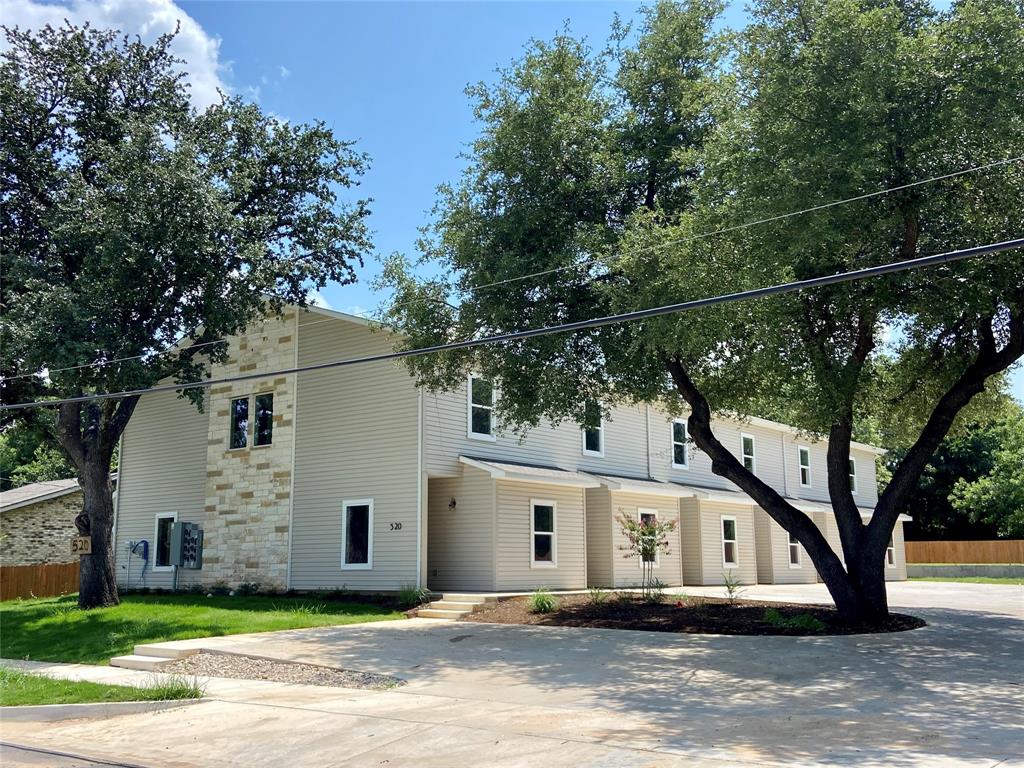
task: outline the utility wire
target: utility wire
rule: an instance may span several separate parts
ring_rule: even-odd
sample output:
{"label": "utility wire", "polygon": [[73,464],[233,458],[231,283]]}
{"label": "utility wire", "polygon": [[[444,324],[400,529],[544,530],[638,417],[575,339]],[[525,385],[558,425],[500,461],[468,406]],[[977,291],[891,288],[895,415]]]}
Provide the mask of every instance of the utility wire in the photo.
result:
{"label": "utility wire", "polygon": [[247,374],[201,381],[162,385],[146,388],[0,406],[0,411],[28,409],[119,398],[152,393],[168,392],[230,384],[272,377],[413,357],[586,329],[674,314],[703,307],[748,300],[926,267],[1024,247],[1024,236],[1011,240],[840,273],[727,294],[579,321],[400,351],[332,361],[266,372]]}
{"label": "utility wire", "polygon": [[[917,181],[891,188],[880,190],[747,222],[716,230],[699,233],[662,242],[630,251],[630,256],[658,250],[670,246],[753,227],[879,196],[934,182],[978,172],[1024,160],[1024,154]],[[580,269],[604,262],[602,257],[483,284],[457,289],[458,293],[467,294],[489,288],[553,274],[572,269]],[[55,369],[47,368],[47,375],[86,368],[99,367],[149,357],[159,356],[174,351],[175,346],[162,351]],[[39,373],[29,373],[0,377],[0,382],[36,377]],[[372,317],[369,312],[348,313],[373,322],[381,322],[378,318]],[[188,347],[193,348],[226,342],[227,337]],[[322,320],[302,325],[307,327],[330,320]],[[397,307],[413,302],[400,302],[390,307]],[[197,330],[192,328],[183,338]]]}

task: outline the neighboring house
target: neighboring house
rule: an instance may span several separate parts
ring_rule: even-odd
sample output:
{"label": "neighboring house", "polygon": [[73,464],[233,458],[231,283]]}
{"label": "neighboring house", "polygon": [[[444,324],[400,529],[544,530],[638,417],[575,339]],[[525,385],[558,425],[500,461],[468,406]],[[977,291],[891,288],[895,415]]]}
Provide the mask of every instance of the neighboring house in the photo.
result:
{"label": "neighboring house", "polygon": [[82,511],[82,492],[76,478],[28,484],[0,493],[0,565],[7,566],[63,563],[74,562],[79,556],[71,554],[70,538],[78,534],[73,519]]}
{"label": "neighboring house", "polygon": [[[630,585],[639,581],[640,564],[625,556],[617,515],[677,519],[669,551],[659,555],[654,574],[665,584],[721,584],[728,572],[743,582],[811,582],[818,578],[805,552],[744,493],[711,472],[710,460],[687,439],[685,424],[646,404],[619,407],[595,430],[567,423],[533,429],[524,438],[503,434],[493,412],[494,390],[489,382],[471,375],[459,390],[433,394],[419,389],[398,362],[387,360],[210,387],[202,411],[171,392],[143,395],[122,440],[115,541],[122,586],[169,587],[175,575],[170,562],[170,530],[175,519],[201,524],[206,539],[202,570],[179,572],[178,583],[257,583],[270,588],[392,590],[411,583],[447,590],[515,590]],[[272,371],[389,352],[394,338],[360,318],[318,308],[291,309],[230,339],[228,362],[213,367],[213,378]],[[717,421],[716,434],[763,479],[811,516],[838,552],[838,538],[826,488],[825,443],[811,441],[785,425],[754,418],[743,422]],[[851,464],[858,506],[869,516],[876,501],[875,447],[854,443]],[[901,522],[897,524],[887,576],[906,578]]]}

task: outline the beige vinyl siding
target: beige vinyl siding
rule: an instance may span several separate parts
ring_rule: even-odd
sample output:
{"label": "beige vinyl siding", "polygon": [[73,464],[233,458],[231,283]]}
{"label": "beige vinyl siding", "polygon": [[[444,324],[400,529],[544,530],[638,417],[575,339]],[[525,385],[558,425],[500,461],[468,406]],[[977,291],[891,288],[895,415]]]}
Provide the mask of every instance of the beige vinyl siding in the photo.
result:
{"label": "beige vinyl siding", "polygon": [[[497,513],[497,568],[496,589],[504,591],[533,589],[542,586],[558,589],[580,589],[585,587],[587,581],[584,489],[564,486],[497,480],[496,485]],[[530,518],[532,513],[531,500],[555,501],[556,505],[556,567],[531,567],[532,553]]]}
{"label": "beige vinyl siding", "polygon": [[757,570],[753,511],[750,507],[740,506],[733,504],[700,500],[700,523],[702,535],[702,545],[703,584],[714,585],[724,583],[726,570],[723,560],[722,531],[722,516],[735,517],[737,525],[738,566],[727,570],[743,584],[755,584],[757,580]]}
{"label": "beige vinyl siding", "polygon": [[[391,360],[374,363],[298,374],[291,554],[291,587],[296,589],[347,588],[362,590],[391,590],[417,581],[418,394],[408,373]],[[307,315],[300,318],[298,360],[300,366],[338,359],[387,352],[393,347],[389,336],[348,321],[325,322],[322,315]],[[341,568],[342,501],[373,499],[373,545],[371,570],[353,570]]]}
{"label": "beige vinyl siding", "polygon": [[[428,485],[428,555],[427,584],[433,590],[494,590],[494,480],[485,473],[467,467],[462,478],[432,478]],[[449,509],[451,499],[456,501],[455,510]]]}
{"label": "beige vinyl siding", "polygon": [[[209,412],[202,413],[189,401],[169,392],[142,396],[124,433],[120,457],[115,552],[118,583],[123,587],[150,587],[169,588],[172,584],[172,571],[152,572],[156,553],[155,520],[157,513],[176,513],[179,521],[204,523],[206,468]],[[131,574],[127,573],[128,541],[149,541],[149,565],[141,581],[141,562],[135,554],[131,559]],[[179,585],[202,581],[202,571],[180,571]]]}
{"label": "beige vinyl siding", "polygon": [[700,585],[703,580],[702,549],[702,535],[699,512],[699,501],[694,498],[683,498],[679,500],[680,520],[680,530],[682,565],[682,576],[684,585]]}
{"label": "beige vinyl siding", "polygon": [[888,581],[902,581],[907,579],[907,568],[905,550],[904,525],[902,521],[897,521],[893,531],[893,537],[895,561],[895,567],[889,567],[886,563],[885,572],[885,579]]}
{"label": "beige vinyl siding", "polygon": [[653,570],[653,576],[671,587],[682,584],[682,574],[678,502],[676,498],[621,492],[610,492],[611,500],[612,534],[611,550],[614,575],[614,587],[638,586],[640,582],[641,566],[638,558],[632,557],[627,558],[627,540],[617,520],[620,514],[637,520],[639,509],[654,510],[660,522],[676,521],[678,527],[669,534],[669,552],[659,552],[658,561]]}
{"label": "beige vinyl siding", "polygon": [[[827,476],[827,442],[788,435],[782,435],[786,452],[788,496],[827,503],[831,501],[829,496]],[[855,459],[857,469],[858,491],[854,496],[857,505],[863,507],[873,507],[877,502],[877,492],[876,457],[874,453],[852,446],[850,456]],[[809,447],[810,452],[811,488],[801,487],[799,480],[799,461],[798,454],[799,446]]]}
{"label": "beige vinyl siding", "polygon": [[511,433],[503,434],[498,430],[494,441],[475,439],[468,436],[468,414],[466,388],[464,383],[455,391],[424,394],[424,413],[426,432],[426,470],[432,475],[454,476],[460,474],[459,455],[480,458],[640,477],[647,476],[647,459],[644,449],[646,423],[644,406],[626,406],[614,408],[611,417],[604,420],[604,457],[582,455],[582,432],[577,424],[566,422],[555,425],[544,423],[533,429],[523,438]]}
{"label": "beige vinyl siding", "polygon": [[614,555],[612,542],[613,520],[610,491],[606,487],[586,488],[587,581],[588,586],[609,587],[613,585],[613,568],[612,563]]}
{"label": "beige vinyl siding", "polygon": [[755,508],[755,524],[757,556],[757,574],[759,583],[789,584],[814,583],[817,579],[817,573],[806,551],[800,546],[800,568],[790,567],[789,552],[789,534],[779,525],[761,508]]}
{"label": "beige vinyl siding", "polygon": [[764,511],[758,508],[754,514],[757,576],[758,583],[770,584],[775,582],[774,578],[773,547],[772,548],[770,526],[773,522]]}

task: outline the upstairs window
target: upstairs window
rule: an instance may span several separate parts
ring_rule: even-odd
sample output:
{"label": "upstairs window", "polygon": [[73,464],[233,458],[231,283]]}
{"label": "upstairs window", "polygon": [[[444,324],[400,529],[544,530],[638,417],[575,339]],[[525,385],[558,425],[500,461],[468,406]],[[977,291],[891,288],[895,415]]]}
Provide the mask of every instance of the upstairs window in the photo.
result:
{"label": "upstairs window", "polygon": [[493,383],[489,380],[479,376],[470,375],[468,386],[468,409],[469,437],[477,439],[494,440],[494,409],[495,395]]}
{"label": "upstairs window", "polygon": [[264,393],[255,395],[254,402],[255,420],[253,445],[258,447],[272,444],[273,420],[273,393]]}
{"label": "upstairs window", "polygon": [[230,449],[236,449],[245,448],[248,443],[249,405],[249,397],[232,399],[230,403]]}
{"label": "upstairs window", "polygon": [[810,448],[802,446],[798,448],[799,460],[800,483],[801,487],[811,487],[810,460]]}
{"label": "upstairs window", "polygon": [[746,434],[741,434],[742,454],[742,459],[744,467],[751,472],[756,472],[755,449],[755,440],[753,436]]}
{"label": "upstairs window", "polygon": [[688,430],[687,423],[683,420],[679,419],[672,422],[672,468],[688,468]]}
{"label": "upstairs window", "polygon": [[795,534],[789,533],[789,563],[791,568],[797,568],[801,567],[800,545]]}
{"label": "upstairs window", "polygon": [[532,567],[556,567],[556,505],[554,501],[531,500],[531,549],[532,553],[531,562]]}
{"label": "upstairs window", "polygon": [[586,424],[582,427],[583,453],[587,455],[604,456],[603,429],[603,417],[599,403],[587,403],[586,410]]}
{"label": "upstairs window", "polygon": [[343,502],[342,541],[342,568],[350,570],[367,570],[372,568],[373,514],[373,499],[363,499]]}
{"label": "upstairs window", "polygon": [[849,472],[851,493],[855,495],[858,491],[857,486],[857,476],[855,459],[851,458],[849,460]]}
{"label": "upstairs window", "polygon": [[721,520],[722,524],[722,533],[723,565],[726,567],[734,567],[738,566],[737,526],[735,517],[723,516]]}

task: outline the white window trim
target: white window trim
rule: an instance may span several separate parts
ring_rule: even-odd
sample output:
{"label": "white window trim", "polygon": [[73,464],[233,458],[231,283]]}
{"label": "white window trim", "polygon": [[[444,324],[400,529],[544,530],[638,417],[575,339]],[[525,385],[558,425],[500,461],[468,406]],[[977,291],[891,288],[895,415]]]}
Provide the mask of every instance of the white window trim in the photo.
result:
{"label": "white window trim", "polygon": [[856,459],[850,456],[849,461],[851,469],[850,476],[851,494],[855,496],[858,494],[858,477],[857,472]]}
{"label": "white window trim", "polygon": [[756,454],[757,456],[756,440],[754,436],[748,433],[740,433],[740,452],[741,464],[745,465],[746,456],[744,450],[744,441],[748,438],[751,442],[752,447],[751,460],[752,468],[749,470],[756,475],[757,469],[757,463]]}
{"label": "white window trim", "polygon": [[[341,549],[340,566],[342,570],[372,570],[373,564],[374,512],[374,502],[372,498],[366,499],[342,500],[341,541]],[[367,563],[345,563],[347,551],[347,512],[349,508],[355,506],[368,506],[368,530],[367,553]]]}
{"label": "white window trim", "polygon": [[[798,446],[798,476],[800,488],[811,488],[813,480],[811,470],[811,452],[809,447],[804,445]],[[807,462],[806,467],[802,462],[803,451],[807,454]],[[807,471],[807,483],[803,482],[803,470],[805,467]]]}
{"label": "white window trim", "polygon": [[494,405],[496,398],[496,388],[492,380],[492,398],[490,406],[486,406],[478,405],[477,407],[489,408],[491,416],[490,424],[491,428],[491,434],[473,432],[473,426],[472,413],[474,405],[473,400],[473,379],[487,380],[487,377],[474,373],[470,373],[467,378],[467,434],[470,439],[492,442],[496,441],[495,428]]}
{"label": "white window trim", "polygon": [[[739,567],[740,560],[739,556],[738,537],[739,533],[738,528],[738,522],[736,517],[732,515],[721,515],[719,530],[720,536],[723,568],[728,569],[734,569]],[[724,522],[728,520],[733,521],[734,525],[735,539],[729,540],[725,538]],[[730,563],[726,560],[725,551],[726,549],[725,544],[730,541],[733,543],[736,560]]]}
{"label": "white window trim", "polygon": [[[803,565],[802,547],[798,541],[794,542],[792,535],[787,533],[787,557],[790,569],[801,569]],[[794,547],[796,548],[797,558],[797,562],[793,564],[792,557],[792,552]]]}
{"label": "white window trim", "polygon": [[[253,407],[252,395],[247,396],[229,397],[229,422],[228,445],[228,451],[237,451],[248,450],[252,447]],[[234,414],[233,409],[233,403],[238,400],[248,400],[247,422],[245,434],[246,440],[246,444],[239,447],[231,447]]]}
{"label": "white window trim", "polygon": [[896,565],[894,535],[890,535],[889,542],[886,549],[886,568],[896,569]]}
{"label": "white window trim", "polygon": [[[671,465],[672,469],[689,469],[689,444],[688,425],[686,419],[674,419],[670,425]],[[681,424],[684,431],[684,442],[680,444],[683,446],[685,462],[681,464],[675,462],[675,447],[679,444],[675,438],[675,424]]]}
{"label": "white window trim", "polygon": [[271,418],[272,424],[272,434],[270,442],[262,445],[256,445],[255,441],[256,437],[256,425],[255,402],[256,398],[265,395],[275,396],[277,394],[272,390],[253,393],[251,397],[249,410],[250,414],[250,436],[248,437],[249,447],[253,449],[262,449],[271,447],[274,443],[273,430],[273,409]]}
{"label": "white window trim", "polygon": [[163,566],[156,566],[158,546],[159,524],[160,520],[169,518],[176,523],[178,519],[178,512],[165,512],[155,514],[152,560],[153,565],[150,570],[155,573],[166,572],[173,572],[174,566],[170,564]]}
{"label": "white window trim", "polygon": [[[637,521],[641,523],[644,514],[652,515],[656,521],[659,517],[658,510],[651,508],[642,508],[638,507],[637,512]],[[660,568],[660,548],[656,548],[655,557],[653,568]],[[643,560],[641,556],[639,559],[639,566],[643,568]]]}
{"label": "white window trim", "polygon": [[599,457],[603,458],[605,454],[605,444],[604,417],[602,412],[599,426],[596,428],[599,434],[600,447],[600,451],[592,451],[587,449],[586,444],[586,440],[587,428],[582,426],[580,430],[581,436],[581,446],[582,454],[586,456]]}
{"label": "white window trim", "polygon": [[[553,500],[537,499],[531,498],[529,507],[530,523],[530,535],[529,542],[530,568],[557,568],[557,503]],[[552,556],[551,561],[535,561],[534,536],[537,534],[551,536]],[[538,533],[535,529],[535,516],[534,511],[536,506],[550,506],[552,510],[552,529],[551,533],[544,531]]]}

